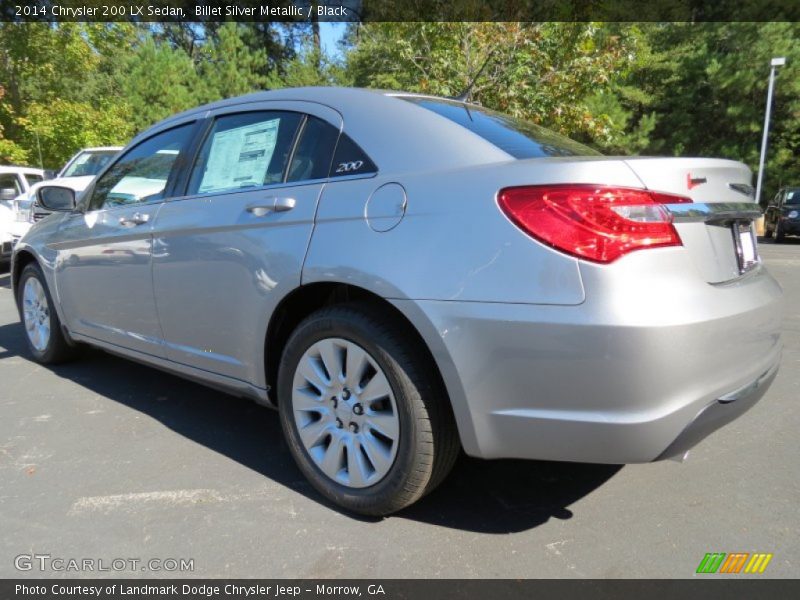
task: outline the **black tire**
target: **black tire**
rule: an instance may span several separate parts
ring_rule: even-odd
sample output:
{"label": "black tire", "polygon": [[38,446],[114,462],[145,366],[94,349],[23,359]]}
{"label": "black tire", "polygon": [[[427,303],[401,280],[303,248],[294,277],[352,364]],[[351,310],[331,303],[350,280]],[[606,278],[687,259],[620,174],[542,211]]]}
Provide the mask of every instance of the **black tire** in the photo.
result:
{"label": "black tire", "polygon": [[785,233],[781,224],[780,221],[776,224],[775,235],[775,243],[783,243],[785,240]]}
{"label": "black tire", "polygon": [[75,357],[76,349],[68,343],[62,330],[61,324],[45,279],[40,267],[35,263],[30,263],[22,270],[17,291],[18,295],[17,299],[20,312],[20,318],[25,328],[24,307],[23,297],[26,283],[30,278],[35,278],[42,287],[47,301],[47,311],[50,322],[50,333],[47,345],[41,351],[34,346],[27,331],[25,331],[25,339],[29,350],[36,361],[42,364],[57,364]]}
{"label": "black tire", "polygon": [[[300,469],[316,489],[329,500],[348,511],[371,516],[383,516],[396,512],[413,503],[436,487],[450,471],[460,452],[460,443],[447,396],[440,378],[415,339],[408,332],[406,326],[368,304],[347,304],[323,308],[310,315],[293,332],[284,350],[279,369],[277,393],[282,427],[291,452]],[[394,462],[384,477],[370,487],[354,488],[343,485],[324,474],[311,458],[300,440],[292,408],[292,389],[295,372],[303,355],[314,343],[329,338],[341,338],[357,344],[369,353],[385,373],[395,398],[400,426],[399,442]]]}

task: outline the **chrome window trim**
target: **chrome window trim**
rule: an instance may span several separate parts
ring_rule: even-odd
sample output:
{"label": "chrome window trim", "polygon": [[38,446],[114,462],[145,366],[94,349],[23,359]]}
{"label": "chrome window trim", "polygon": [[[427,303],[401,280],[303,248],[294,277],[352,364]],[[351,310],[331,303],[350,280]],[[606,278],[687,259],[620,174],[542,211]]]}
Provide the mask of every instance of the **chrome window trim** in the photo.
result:
{"label": "chrome window trim", "polygon": [[264,191],[268,192],[272,190],[290,188],[336,182],[346,180],[367,179],[376,177],[379,173],[371,173],[367,174],[355,175],[332,178],[319,178],[311,180],[306,180],[294,182],[286,182],[270,184],[262,186],[255,186],[202,194],[177,196],[166,199],[164,202],[171,202],[195,199],[208,199],[216,197],[247,192],[260,191]]}

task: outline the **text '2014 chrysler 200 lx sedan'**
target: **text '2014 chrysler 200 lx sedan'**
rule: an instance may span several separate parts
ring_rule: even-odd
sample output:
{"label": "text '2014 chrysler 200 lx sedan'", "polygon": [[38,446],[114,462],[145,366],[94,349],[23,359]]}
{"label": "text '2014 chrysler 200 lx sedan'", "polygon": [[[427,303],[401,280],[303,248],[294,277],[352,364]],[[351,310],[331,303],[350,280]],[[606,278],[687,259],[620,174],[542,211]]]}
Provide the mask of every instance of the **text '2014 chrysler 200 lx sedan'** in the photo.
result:
{"label": "text '2014 chrysler 200 lx sedan'", "polygon": [[469,456],[614,463],[647,462],[684,454],[688,448],[753,405],[770,385],[780,359],[781,289],[760,263],[752,224],[759,212],[750,192],[751,173],[742,163],[712,159],[608,157],[537,126],[461,101],[417,95],[342,88],[304,88],[258,93],[197,108],[161,122],[132,141],[77,199],[67,188],[43,187],[37,201],[58,213],[36,224],[15,249],[12,279],[31,352],[43,364],[65,359],[77,343],[89,344],[279,408],[282,429],[300,469],[323,495],[350,511],[378,515],[400,510],[434,488],[447,474],[462,447]]}

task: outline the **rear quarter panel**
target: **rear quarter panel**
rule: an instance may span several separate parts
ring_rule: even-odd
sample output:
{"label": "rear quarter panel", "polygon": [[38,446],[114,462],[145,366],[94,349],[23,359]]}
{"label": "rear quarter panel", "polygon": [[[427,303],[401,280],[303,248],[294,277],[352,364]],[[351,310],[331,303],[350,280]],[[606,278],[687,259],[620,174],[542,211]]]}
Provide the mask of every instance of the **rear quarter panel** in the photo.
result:
{"label": "rear quarter panel", "polygon": [[[303,283],[322,281],[339,281],[361,286],[386,298],[568,305],[581,304],[585,298],[577,261],[530,238],[509,221],[496,204],[496,194],[506,186],[562,182],[609,183],[640,187],[640,183],[625,164],[619,160],[567,161],[556,159],[534,159],[479,166],[442,172],[419,172],[345,181],[333,181],[326,186],[320,201],[316,226],[303,272]],[[398,225],[385,232],[376,232],[365,217],[366,204],[371,192],[388,182],[397,182],[405,188],[407,200],[404,216]]]}

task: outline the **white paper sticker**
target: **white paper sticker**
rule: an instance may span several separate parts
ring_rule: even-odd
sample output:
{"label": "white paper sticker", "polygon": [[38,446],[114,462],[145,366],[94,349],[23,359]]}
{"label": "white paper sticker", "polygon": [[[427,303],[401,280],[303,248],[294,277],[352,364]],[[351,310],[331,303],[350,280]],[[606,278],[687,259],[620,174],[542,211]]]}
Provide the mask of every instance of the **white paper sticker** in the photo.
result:
{"label": "white paper sticker", "polygon": [[263,185],[268,167],[272,158],[277,138],[279,119],[270,120],[220,132],[214,134],[205,172],[198,191],[203,193]]}

